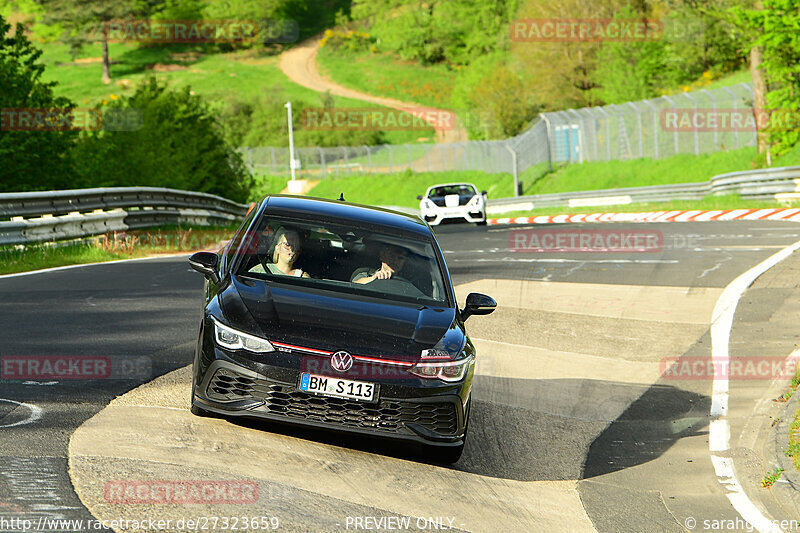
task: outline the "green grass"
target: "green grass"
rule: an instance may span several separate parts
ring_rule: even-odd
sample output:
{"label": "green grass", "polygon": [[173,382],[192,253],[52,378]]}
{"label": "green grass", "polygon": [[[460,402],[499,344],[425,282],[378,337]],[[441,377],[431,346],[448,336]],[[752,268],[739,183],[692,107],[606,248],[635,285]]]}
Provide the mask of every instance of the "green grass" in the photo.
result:
{"label": "green grass", "polygon": [[519,174],[518,179],[521,185],[521,191],[525,191],[532,190],[534,184],[549,174],[548,163],[544,162],[532,166]]}
{"label": "green grass", "polygon": [[[799,406],[795,413],[794,418],[790,426],[788,445],[788,449],[784,452],[787,457],[791,457],[796,470],[800,472],[800,408]],[[791,385],[791,389],[794,393],[800,385],[800,370],[798,370],[792,380]]]}
{"label": "green grass", "polygon": [[752,76],[748,69],[744,69],[727,75],[714,81],[702,88],[709,90],[718,89],[724,87],[728,87],[737,85],[743,82],[748,83],[752,83]]}
{"label": "green grass", "polygon": [[[77,103],[86,105],[109,99],[112,94],[118,95],[133,92],[133,87],[124,87],[123,80],[128,80],[133,86],[151,74],[175,87],[191,86],[195,93],[213,100],[225,99],[232,93],[244,98],[257,96],[266,91],[280,91],[288,100],[295,99],[315,102],[320,100],[319,93],[293,83],[279,70],[277,57],[257,54],[251,51],[210,54],[194,51],[190,46],[144,47],[123,43],[110,43],[111,58],[115,63],[110,66],[112,84],[104,85],[101,81],[102,66],[99,62],[82,65],[62,63],[70,61],[68,46],[60,43],[41,44],[44,51],[43,58],[48,67],[44,74],[47,80],[58,81],[57,94],[69,97]],[[83,49],[78,58],[100,58],[100,46],[90,45]],[[350,106],[365,105],[362,101],[337,97],[337,104]],[[181,68],[173,71],[157,71],[152,68],[158,64],[165,68]]]}
{"label": "green grass", "polygon": [[780,477],[784,470],[779,467],[777,467],[772,471],[763,477],[761,481],[761,486],[767,488],[772,486]]}
{"label": "green grass", "polygon": [[[564,165],[547,174],[545,164],[540,164],[521,174],[520,180],[524,185],[523,190],[525,195],[557,193],[661,185],[680,183],[703,182],[718,174],[762,168],[765,164],[764,158],[758,156],[756,147],[745,147],[737,150],[721,151],[703,155],[683,154],[657,160],[646,158],[623,161],[603,161]],[[794,166],[800,165],[800,143],[791,150],[782,156],[774,158],[771,167]]]}
{"label": "green grass", "polygon": [[18,247],[8,246],[0,247],[0,274],[23,272],[55,267],[144,257],[162,254],[186,252],[201,250],[214,250],[235,231],[236,226],[220,227],[182,226],[184,227],[163,227],[106,234],[103,241],[96,243],[81,242],[57,246],[41,244]]}
{"label": "green grass", "polygon": [[348,202],[373,205],[395,206],[417,208],[419,203],[415,196],[424,194],[428,187],[437,183],[460,182],[474,183],[479,190],[486,190],[491,198],[507,197],[513,195],[513,179],[510,174],[489,174],[477,171],[453,171],[451,172],[414,173],[401,173],[389,175],[354,175],[338,178],[322,180],[309,192],[307,196],[336,199],[342,192]]}
{"label": "green grass", "polygon": [[341,85],[374,95],[441,108],[448,108],[450,104],[450,96],[457,76],[456,72],[443,65],[427,67],[414,62],[402,61],[386,53],[358,53],[337,51],[323,45],[317,57],[318,64],[323,73]]}
{"label": "green grass", "polygon": [[22,250],[8,250],[0,251],[0,274],[5,274],[37,270],[47,268],[77,264],[112,261],[132,257],[120,252],[107,251],[99,247],[90,245],[74,245],[57,248],[42,246],[30,246]]}
{"label": "green grass", "polygon": [[[110,68],[112,83],[107,86],[101,82],[102,67],[100,63],[77,64],[72,62],[67,45],[60,43],[38,44],[44,49],[43,60],[47,66],[44,76],[46,80],[59,82],[55,90],[57,95],[66,96],[80,106],[89,106],[110,101],[119,97],[132,94],[136,85],[151,75],[175,88],[190,86],[194,93],[204,97],[213,105],[227,100],[234,96],[239,100],[253,100],[267,92],[280,94],[285,101],[305,101],[322,107],[322,94],[291,82],[279,69],[277,57],[251,51],[211,54],[204,54],[201,49],[188,46],[144,47],[123,43],[110,43],[110,53],[113,63]],[[434,137],[433,128],[425,131],[386,131],[385,138],[388,143],[416,142],[419,137]],[[363,101],[341,97],[333,97],[337,107],[363,108],[376,106]],[[101,54],[99,45],[94,44],[84,48],[78,58],[99,58]],[[286,111],[281,106],[279,111],[284,118]]]}
{"label": "green grass", "polygon": [[565,165],[535,181],[525,189],[525,194],[540,194],[659,185],[705,181],[717,174],[750,169],[757,152],[755,148],[748,147],[737,150],[713,153],[699,156],[684,154],[662,159],[651,159],[647,158],[622,161],[604,161]]}
{"label": "green grass", "polygon": [[255,177],[255,185],[250,194],[250,201],[253,202],[260,200],[264,196],[272,194],[277,194],[286,188],[290,177],[288,176],[260,175]]}

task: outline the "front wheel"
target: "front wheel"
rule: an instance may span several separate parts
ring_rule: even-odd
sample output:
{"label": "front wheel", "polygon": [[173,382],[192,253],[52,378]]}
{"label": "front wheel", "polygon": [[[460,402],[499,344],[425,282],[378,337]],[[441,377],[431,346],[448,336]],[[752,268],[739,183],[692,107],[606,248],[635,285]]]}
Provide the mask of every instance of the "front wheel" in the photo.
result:
{"label": "front wheel", "polygon": [[191,413],[196,416],[203,417],[214,417],[214,414],[193,404],[192,403],[190,410]]}

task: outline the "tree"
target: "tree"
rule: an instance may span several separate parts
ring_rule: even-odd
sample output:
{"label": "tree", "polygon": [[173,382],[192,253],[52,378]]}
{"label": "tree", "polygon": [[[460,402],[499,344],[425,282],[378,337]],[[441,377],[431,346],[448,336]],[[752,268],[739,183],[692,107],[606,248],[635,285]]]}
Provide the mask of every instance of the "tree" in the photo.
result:
{"label": "tree", "polygon": [[508,25],[516,12],[517,0],[485,0],[478,2],[461,0],[421,2],[414,0],[395,1],[365,0],[354,0],[352,4],[352,19],[363,22],[368,20],[371,27],[370,32],[380,40],[382,47],[397,53],[401,58],[419,61],[425,64],[445,62],[450,64],[465,65],[477,58],[501,48],[507,49]]}
{"label": "tree", "polygon": [[[663,34],[657,39],[636,40],[627,42],[603,42],[597,54],[597,66],[595,76],[598,87],[596,93],[602,103],[619,103],[656,97],[677,87],[690,85],[699,79],[711,80],[723,73],[738,69],[744,61],[740,51],[740,44],[729,22],[720,16],[714,0],[699,5],[688,2],[677,5],[670,11],[653,17],[660,20],[664,28]],[[626,8],[618,15],[623,19],[633,19],[637,15]]]}
{"label": "tree", "polygon": [[473,91],[472,96],[474,108],[482,116],[483,122],[487,128],[487,137],[498,139],[506,138],[518,134],[530,123],[540,110],[539,106],[534,102],[526,85],[520,78],[505,66],[500,66],[497,70],[483,79],[483,83],[479,84]]}
{"label": "tree", "polygon": [[[597,55],[603,43],[599,41],[565,39],[548,42],[527,40],[515,31],[511,46],[511,66],[533,88],[535,100],[544,104],[547,110],[557,110],[595,105],[602,103],[597,94],[600,85],[595,75],[597,67]],[[628,0],[609,0],[605,2],[586,2],[582,0],[563,0],[557,3],[546,0],[530,0],[518,10],[515,18],[519,21],[531,19],[542,19],[568,21],[577,19],[581,20],[612,19],[629,5]],[[650,14],[648,5],[640,3],[630,9],[634,17],[641,18]]]}
{"label": "tree", "polygon": [[476,59],[461,75],[453,92],[452,103],[460,110],[459,121],[467,130],[471,139],[487,140],[508,138],[521,132],[535,117],[542,107],[535,101],[531,85],[523,81],[504,61],[504,57],[500,53]]}
{"label": "tree", "polygon": [[111,83],[110,70],[108,23],[117,20],[128,20],[147,17],[163,8],[163,3],[158,0],[115,0],[110,2],[106,0],[38,0],[45,9],[46,15],[44,21],[49,24],[61,24],[65,29],[65,40],[70,43],[74,52],[90,41],[99,37],[102,45],[102,83]]}
{"label": "tree", "polygon": [[94,186],[148,186],[167,187],[216,194],[241,202],[247,200],[253,182],[239,154],[224,140],[222,131],[214,115],[200,97],[192,94],[189,86],[181,90],[169,90],[151,77],[137,87],[133,95],[114,102],[110,109],[141,114],[141,127],[125,129],[86,132],[76,148],[76,162],[80,176]]}
{"label": "tree", "polygon": [[25,35],[23,26],[18,23],[12,36],[10,25],[0,15],[0,124],[0,162],[0,191],[20,191],[68,188],[71,182],[73,168],[70,153],[76,134],[71,131],[20,131],[15,111],[26,110],[33,113],[60,107],[59,115],[68,113],[73,104],[66,98],[54,96],[53,89],[57,83],[42,81],[45,68],[40,61],[42,52],[34,47]]}
{"label": "tree", "polygon": [[[753,9],[733,8],[732,13],[743,29],[755,37],[750,43],[751,72],[753,76],[755,99],[754,107],[757,113],[757,124],[759,128],[759,152],[768,151],[767,142],[773,144],[777,153],[783,153],[800,141],[800,122],[797,117],[800,112],[800,30],[800,7],[797,0],[765,0],[756,4]],[[785,118],[791,122],[785,123]]]}

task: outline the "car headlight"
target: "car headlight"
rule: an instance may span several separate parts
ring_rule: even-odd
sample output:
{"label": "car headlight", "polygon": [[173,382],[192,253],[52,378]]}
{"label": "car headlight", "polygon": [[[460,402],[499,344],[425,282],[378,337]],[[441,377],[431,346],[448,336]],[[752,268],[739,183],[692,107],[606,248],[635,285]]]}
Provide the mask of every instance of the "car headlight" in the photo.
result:
{"label": "car headlight", "polygon": [[216,343],[225,348],[233,350],[243,349],[249,351],[257,353],[264,353],[276,351],[271,343],[264,339],[247,334],[223,325],[214,320],[215,334],[215,339]]}
{"label": "car headlight", "polygon": [[410,369],[409,372],[422,378],[437,379],[448,382],[456,382],[462,380],[471,366],[474,362],[474,357],[472,355],[461,360],[444,362],[420,362]]}
{"label": "car headlight", "polygon": [[481,205],[483,198],[481,195],[476,195],[469,201],[468,205],[473,206],[477,206]]}
{"label": "car headlight", "polygon": [[423,201],[423,207],[427,208],[428,209],[433,209],[437,206],[428,198],[424,198]]}

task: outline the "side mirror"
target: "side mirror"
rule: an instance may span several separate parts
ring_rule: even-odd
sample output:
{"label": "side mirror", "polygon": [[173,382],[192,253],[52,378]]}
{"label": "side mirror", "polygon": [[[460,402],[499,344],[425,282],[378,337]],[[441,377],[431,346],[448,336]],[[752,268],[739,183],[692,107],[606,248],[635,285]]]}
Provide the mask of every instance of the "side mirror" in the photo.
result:
{"label": "side mirror", "polygon": [[476,315],[487,315],[493,312],[496,308],[497,304],[495,300],[489,296],[479,293],[471,293],[467,296],[465,308],[461,312],[461,316],[462,320],[466,320],[469,316]]}
{"label": "side mirror", "polygon": [[420,201],[424,198],[423,197],[422,195],[417,195],[416,199]]}
{"label": "side mirror", "polygon": [[190,266],[195,270],[201,273],[216,284],[219,284],[220,280],[219,274],[217,270],[219,263],[219,256],[215,253],[211,252],[201,251],[193,254],[189,259]]}
{"label": "side mirror", "polygon": [[488,192],[485,190],[483,190],[481,194],[485,197],[487,197],[488,196]]}

